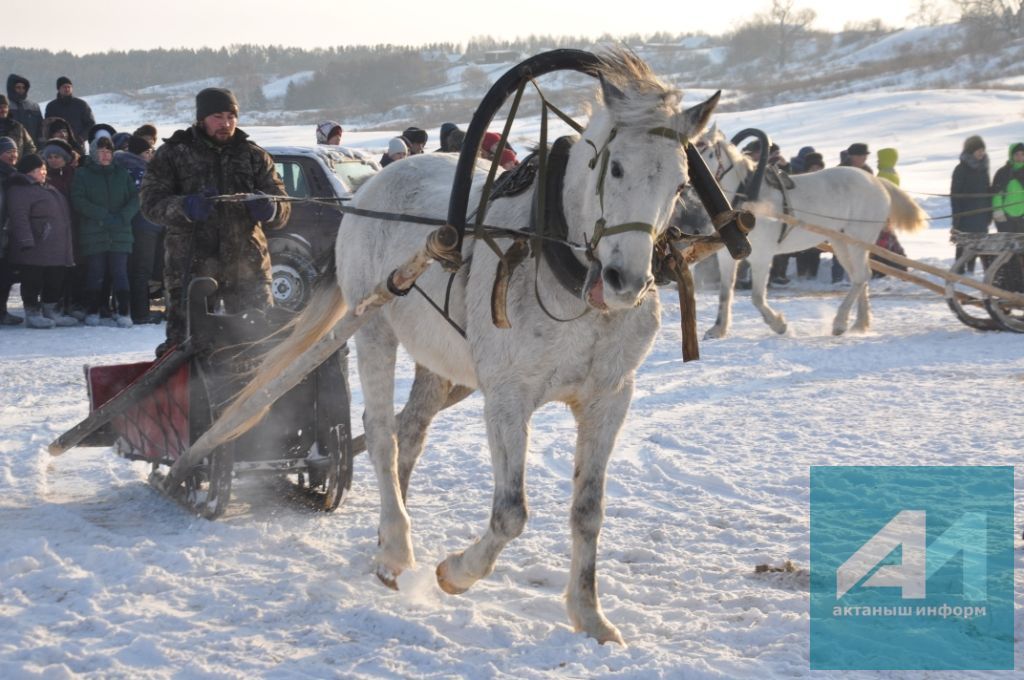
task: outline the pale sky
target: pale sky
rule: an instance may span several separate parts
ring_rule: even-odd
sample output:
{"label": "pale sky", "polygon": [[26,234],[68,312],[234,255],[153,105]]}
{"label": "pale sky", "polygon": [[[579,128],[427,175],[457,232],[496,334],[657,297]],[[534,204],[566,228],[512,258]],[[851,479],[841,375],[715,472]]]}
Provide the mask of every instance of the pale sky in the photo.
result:
{"label": "pale sky", "polygon": [[[49,2],[44,13],[33,2],[17,1],[5,3],[4,23],[8,28],[0,45],[65,50],[79,54],[110,49],[143,49],[153,47],[217,47],[240,43],[269,44],[303,47],[384,43],[416,45],[432,42],[464,43],[471,37],[485,35],[503,38],[531,35],[581,35],[585,36],[694,32],[699,30],[712,34],[725,33],[771,5],[770,0],[727,0],[723,3],[698,0],[432,0],[249,0],[245,2],[182,0],[155,3],[144,0],[94,0],[85,11],[80,0],[57,0]],[[893,27],[906,26],[918,3],[914,0],[795,1],[795,8],[812,8],[818,15],[813,27],[836,32],[848,22],[861,22],[876,18]],[[83,20],[52,20],[77,15]]]}

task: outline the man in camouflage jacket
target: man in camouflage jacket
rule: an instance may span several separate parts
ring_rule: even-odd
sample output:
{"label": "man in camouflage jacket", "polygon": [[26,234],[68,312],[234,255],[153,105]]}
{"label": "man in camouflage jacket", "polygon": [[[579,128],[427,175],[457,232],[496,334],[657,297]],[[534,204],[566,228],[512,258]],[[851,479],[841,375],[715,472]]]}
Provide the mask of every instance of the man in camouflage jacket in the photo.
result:
{"label": "man in camouflage jacket", "polygon": [[152,222],[166,226],[164,281],[167,305],[167,342],[158,349],[158,355],[168,347],[182,342],[186,336],[186,312],[183,295],[192,277],[212,276],[220,286],[218,293],[228,313],[272,307],[271,268],[264,229],[284,226],[291,212],[288,202],[275,203],[265,199],[228,204],[210,200],[213,196],[241,193],[287,196],[269,153],[250,141],[244,131],[237,129],[238,104],[230,90],[207,87],[196,96],[197,122],[167,139],[150,162],[141,187],[141,212]]}

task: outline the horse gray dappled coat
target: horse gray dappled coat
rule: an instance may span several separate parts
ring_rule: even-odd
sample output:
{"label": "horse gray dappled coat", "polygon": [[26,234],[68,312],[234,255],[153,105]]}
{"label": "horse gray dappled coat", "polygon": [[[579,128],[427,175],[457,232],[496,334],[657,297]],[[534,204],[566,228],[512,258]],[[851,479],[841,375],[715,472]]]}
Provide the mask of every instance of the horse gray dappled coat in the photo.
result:
{"label": "horse gray dappled coat", "polygon": [[[571,146],[562,197],[572,243],[589,241],[602,217],[609,230],[593,247],[602,269],[580,297],[559,286],[553,273],[542,263],[538,272],[532,260],[515,270],[508,287],[507,308],[511,329],[498,329],[492,324],[490,297],[498,259],[485,243],[467,238],[462,255],[469,264],[456,274],[451,293],[451,317],[467,333],[464,338],[418,294],[399,298],[375,313],[354,336],[365,405],[364,424],[368,449],[381,490],[379,540],[374,572],[385,584],[396,588],[398,575],[415,565],[405,498],[410,475],[423,446],[426,429],[455,383],[482,391],[495,481],[491,519],[481,538],[465,550],[449,554],[436,569],[438,583],[447,593],[460,593],[491,573],[503,547],[522,532],[527,520],[525,465],[531,414],[546,402],[561,401],[570,406],[578,425],[570,522],[573,544],[566,599],[569,616],[575,628],[601,641],[623,642],[619,632],[603,615],[597,596],[595,551],[602,523],[606,465],[631,400],[635,372],[650,349],[659,326],[660,308],[651,268],[652,240],[665,229],[677,195],[688,179],[684,142],[702,132],[718,98],[681,112],[679,91],[660,82],[643,62],[629,52],[617,51],[602,55],[601,91],[581,140]],[[347,214],[341,224],[336,249],[338,287],[319,292],[297,323],[292,336],[269,354],[256,382],[267,382],[327,333],[349,305],[354,305],[423,246],[431,228]],[[457,159],[450,155],[418,155],[390,165],[360,189],[353,203],[358,208],[432,217],[445,215]],[[486,224],[522,228],[530,223],[532,191],[495,200],[487,210]],[[396,353],[400,343],[420,367],[398,432],[393,393]],[[435,264],[417,283],[434,300],[443,301],[450,276]],[[534,279],[547,311],[570,322],[556,322],[543,311],[535,298]],[[478,202],[484,173],[477,172],[471,206]],[[637,223],[649,225],[651,230],[612,228]]]}

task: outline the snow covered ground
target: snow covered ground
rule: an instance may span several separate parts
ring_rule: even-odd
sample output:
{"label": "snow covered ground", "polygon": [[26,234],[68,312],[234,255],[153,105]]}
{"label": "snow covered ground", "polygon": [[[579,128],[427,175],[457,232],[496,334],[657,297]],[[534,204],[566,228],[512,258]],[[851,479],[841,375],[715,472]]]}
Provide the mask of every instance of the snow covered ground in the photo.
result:
{"label": "snow covered ground", "polygon": [[[525,533],[505,550],[494,574],[461,596],[446,596],[435,584],[433,568],[447,553],[468,546],[487,524],[492,478],[479,396],[439,417],[412,483],[409,505],[419,566],[400,577],[400,592],[386,590],[369,571],[376,542],[377,487],[365,455],[357,458],[353,488],[335,514],[312,514],[254,484],[239,484],[227,516],[216,523],[196,519],[146,485],[147,467],[119,459],[108,449],[78,449],[51,459],[45,445],[87,414],[81,365],[122,363],[147,358],[161,337],[162,327],[0,330],[0,678],[466,677],[471,678],[808,678],[808,574],[754,574],[757,564],[809,563],[808,483],[810,465],[1015,465],[1020,454],[1024,335],[976,332],[959,324],[938,296],[904,283],[885,280],[871,284],[875,324],[870,333],[833,338],[829,327],[842,290],[821,283],[770,291],[770,298],[791,322],[787,336],[775,336],[739,293],[732,337],[702,344],[702,360],[684,365],[680,358],[679,307],[672,293],[664,291],[664,329],[639,374],[634,402],[610,467],[598,576],[605,613],[621,629],[629,647],[601,646],[571,631],[562,604],[570,545],[567,522],[572,478],[573,423],[564,406],[547,406],[534,417],[527,477],[532,517]],[[831,155],[853,140],[900,147],[904,188],[920,192],[944,193],[963,136],[981,131],[997,160],[1016,133],[1024,97],[1017,93],[917,92],[850,98],[723,116],[718,123],[730,133],[752,124],[769,130],[790,154],[809,142]],[[948,224],[940,220],[929,231],[903,238],[909,256],[949,267]],[[264,145],[312,139],[310,128],[260,128],[250,131]],[[698,295],[700,330],[713,323],[718,296],[705,290]],[[386,135],[346,133],[346,141],[370,149],[384,146]],[[917,678],[918,673],[815,673],[814,677]],[[402,361],[397,395],[403,399],[412,378],[412,365]],[[925,202],[933,216],[948,213],[941,199]],[[1017,608],[1014,639],[1024,638],[1024,619]],[[353,412],[357,423],[362,396],[355,379]],[[525,139],[536,126],[534,121],[516,130]],[[1024,567],[1019,541],[1014,565]],[[841,117],[853,107],[865,115]]]}

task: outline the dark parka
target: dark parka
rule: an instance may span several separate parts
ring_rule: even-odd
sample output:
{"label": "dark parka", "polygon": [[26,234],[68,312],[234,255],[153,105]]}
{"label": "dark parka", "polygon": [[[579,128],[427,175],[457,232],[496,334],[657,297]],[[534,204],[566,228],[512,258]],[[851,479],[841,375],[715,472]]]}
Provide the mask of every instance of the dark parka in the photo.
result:
{"label": "dark parka", "polygon": [[106,166],[90,161],[77,169],[72,184],[72,203],[79,220],[78,252],[82,256],[111,252],[131,253],[133,240],[131,222],[139,207],[138,193],[131,177],[126,170],[112,163]]}
{"label": "dark parka", "polygon": [[[42,133],[42,123],[43,117],[37,103],[28,99],[28,93],[30,89],[30,80],[15,74],[9,74],[6,86],[10,110],[10,117],[21,123],[26,129],[32,140],[40,139]],[[24,83],[26,90],[24,97],[19,98],[14,92],[14,88],[17,83]]]}
{"label": "dark parka", "polygon": [[992,207],[990,195],[989,160],[987,155],[980,161],[974,158],[972,154],[964,153],[952,174],[950,192],[952,223],[954,229],[965,232],[986,233],[992,218]]}
{"label": "dark parka", "polygon": [[46,105],[45,118],[58,117],[64,119],[70,126],[76,138],[83,138],[96,123],[89,104],[83,99],[72,96],[65,97],[58,93],[57,97]]}
{"label": "dark parka", "polygon": [[192,277],[211,276],[221,285],[221,293],[228,313],[271,307],[273,303],[270,286],[271,266],[264,228],[278,228],[286,224],[291,212],[288,202],[277,203],[274,217],[264,224],[254,219],[243,203],[216,203],[207,220],[192,223],[185,214],[185,198],[192,194],[223,195],[260,192],[270,195],[287,196],[283,183],[275,171],[273,159],[265,150],[249,140],[247,134],[237,128],[232,139],[222,145],[209,138],[197,124],[185,130],[179,130],[160,147],[149,163],[142,182],[141,203],[143,216],[152,222],[166,226],[164,282],[168,295],[167,339],[173,343],[184,339],[184,311],[179,305],[183,288]]}
{"label": "dark parka", "polygon": [[66,200],[57,189],[46,184],[40,184],[24,174],[15,174],[6,181],[6,195],[9,235],[8,262],[17,265],[52,266],[73,266],[71,213]]}

